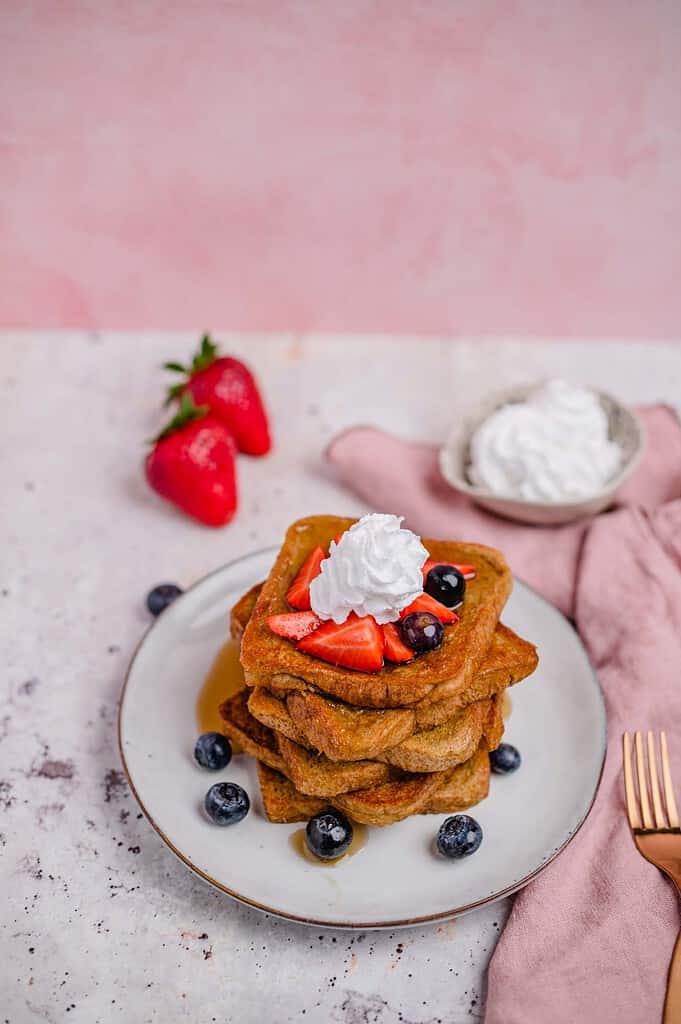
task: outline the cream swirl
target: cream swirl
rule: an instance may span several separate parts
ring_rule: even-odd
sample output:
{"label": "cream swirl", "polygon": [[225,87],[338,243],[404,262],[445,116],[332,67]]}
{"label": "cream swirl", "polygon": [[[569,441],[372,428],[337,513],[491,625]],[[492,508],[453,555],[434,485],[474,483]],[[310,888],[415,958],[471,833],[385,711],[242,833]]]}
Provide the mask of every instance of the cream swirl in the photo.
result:
{"label": "cream swirl", "polygon": [[428,555],[419,538],[411,531],[401,528],[402,517],[386,514],[368,514],[358,521],[343,535],[338,543],[331,542],[329,557],[321,563],[321,572],[310,584],[311,609],[321,618],[341,624],[352,611],[361,616],[371,615],[381,624],[398,620],[401,610],[413,601],[423,590],[422,567]]}
{"label": "cream swirl", "polygon": [[516,497],[531,501],[557,501],[583,498],[594,494],[616,472],[622,461],[622,449],[609,438],[607,415],[596,393],[560,380],[549,380],[534,392],[525,402],[511,403],[501,407],[479,426],[470,440],[470,477],[473,482],[501,496]]}

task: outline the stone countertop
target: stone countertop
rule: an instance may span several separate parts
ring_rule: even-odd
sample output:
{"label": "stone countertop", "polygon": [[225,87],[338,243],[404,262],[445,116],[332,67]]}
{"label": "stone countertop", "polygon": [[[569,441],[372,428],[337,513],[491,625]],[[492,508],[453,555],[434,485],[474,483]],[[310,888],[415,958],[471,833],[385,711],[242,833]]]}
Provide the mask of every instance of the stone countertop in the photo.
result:
{"label": "stone countertop", "polygon": [[272,413],[276,450],[267,460],[239,459],[240,511],[233,525],[216,532],[182,517],[148,491],[141,473],[143,443],[161,423],[162,361],[187,356],[196,338],[187,333],[0,332],[0,417],[4,496],[0,506],[4,550],[0,559],[0,847],[1,1019],[8,1024],[129,1021],[260,1022],[266,1015],[277,1024],[297,1020],[378,1024],[454,1024],[483,1016],[485,969],[509,908],[506,900],[441,926],[395,932],[354,933],[306,928],[271,918],[229,900],[186,871],[143,819],[121,773],[115,731],[119,689],[132,651],[149,620],[143,602],[151,585],[170,579],[185,586],[217,566],[247,551],[277,542],[291,519],[314,512],[363,513],[364,505],[336,484],[320,462],[322,447],[338,430],[357,422],[372,422],[414,438],[439,440],[454,417],[487,389],[549,374],[562,374],[612,391],[627,401],[677,400],[681,392],[681,348],[671,343],[572,342],[271,336],[220,335],[231,352],[246,357],[257,372]]}

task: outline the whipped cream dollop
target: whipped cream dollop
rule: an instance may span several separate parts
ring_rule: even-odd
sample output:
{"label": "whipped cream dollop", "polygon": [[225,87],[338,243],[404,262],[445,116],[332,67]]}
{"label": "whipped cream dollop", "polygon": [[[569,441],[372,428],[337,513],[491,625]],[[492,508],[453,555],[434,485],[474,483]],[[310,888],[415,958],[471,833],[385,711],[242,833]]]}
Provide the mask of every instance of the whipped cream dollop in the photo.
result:
{"label": "whipped cream dollop", "polygon": [[402,517],[388,514],[370,514],[363,517],[342,535],[339,542],[331,541],[329,557],[321,563],[321,572],[310,584],[311,609],[321,618],[340,624],[353,612],[360,616],[372,615],[379,624],[396,621],[401,611],[423,592],[422,568],[428,555],[418,536],[409,530],[401,528]]}
{"label": "whipped cream dollop", "polygon": [[471,481],[501,496],[521,498],[532,501],[557,501],[583,498],[595,494],[614,474],[622,463],[622,450],[609,436],[607,415],[595,392],[553,378],[542,385],[523,402],[511,403],[501,407],[479,426],[471,437],[469,474]]}

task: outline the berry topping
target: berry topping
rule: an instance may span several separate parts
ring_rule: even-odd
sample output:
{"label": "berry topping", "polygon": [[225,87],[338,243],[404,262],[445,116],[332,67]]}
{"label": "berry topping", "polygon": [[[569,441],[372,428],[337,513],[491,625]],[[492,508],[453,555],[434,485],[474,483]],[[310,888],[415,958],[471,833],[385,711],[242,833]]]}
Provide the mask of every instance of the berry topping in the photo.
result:
{"label": "berry topping", "polygon": [[454,611],[446,607],[428,594],[424,593],[417,598],[399,614],[403,620],[407,615],[417,612],[428,612],[438,618],[441,623],[446,624],[451,624],[460,620]]}
{"label": "berry topping", "polygon": [[195,407],[190,396],[184,395],[176,416],[157,437],[145,463],[145,471],[148,482],[156,492],[191,516],[208,525],[221,526],[232,520],[237,508],[237,492],[235,470],[235,447],[233,437],[222,422],[207,412],[206,406]]}
{"label": "berry topping", "polygon": [[353,838],[353,828],[349,820],[340,811],[330,808],[315,815],[308,821],[305,832],[306,844],[311,853],[322,859],[334,859],[343,855],[349,847]]}
{"label": "berry topping", "polygon": [[437,837],[437,848],[442,855],[448,858],[457,859],[471,855],[479,848],[483,838],[482,828],[476,820],[467,814],[459,814],[447,818],[440,827]]}
{"label": "berry topping", "polygon": [[250,807],[250,801],[248,795],[242,787],[234,783],[220,782],[211,786],[206,795],[204,803],[206,812],[214,823],[221,826],[226,826],[238,823],[248,814]]}
{"label": "berry topping", "polygon": [[195,760],[201,767],[211,770],[221,770],[229,764],[232,756],[232,748],[229,739],[220,733],[211,732],[200,735],[197,740],[194,751]]}
{"label": "berry topping", "polygon": [[387,660],[397,663],[402,663],[410,661],[414,658],[415,652],[403,642],[400,627],[394,623],[387,623],[382,626],[384,636],[385,648],[385,656]]}
{"label": "berry topping", "polygon": [[321,621],[313,611],[297,611],[299,612],[285,613],[272,615],[267,618],[267,624],[272,632],[287,639],[294,640],[299,640],[311,633],[320,625]]}
{"label": "berry topping", "polygon": [[456,569],[468,580],[475,578],[476,574],[476,570],[474,566],[466,564],[445,563],[434,559],[429,559],[424,563],[423,570],[424,579],[433,567],[445,565],[450,566]]}
{"label": "berry topping", "polygon": [[148,594],[146,600],[146,604],[149,611],[155,618],[183,592],[181,588],[175,584],[170,583],[166,583],[155,586]]}
{"label": "berry topping", "polygon": [[442,642],[444,634],[444,629],[438,618],[430,612],[412,612],[401,621],[401,633],[404,643],[415,652],[420,654],[436,649]]}
{"label": "berry topping", "polygon": [[490,764],[492,771],[498,774],[507,774],[513,772],[519,768],[521,763],[521,756],[517,748],[510,744],[506,743],[501,743],[496,749],[489,754]]}
{"label": "berry topping", "polygon": [[462,573],[453,566],[443,565],[435,565],[427,574],[424,585],[424,591],[447,608],[457,608],[462,602],[465,594],[466,582]]}
{"label": "berry topping", "polygon": [[207,333],[202,339],[199,349],[188,368],[177,362],[166,363],[164,368],[182,374],[183,379],[168,389],[168,402],[188,395],[198,404],[203,404],[232,434],[240,451],[253,455],[263,455],[268,453],[271,447],[267,417],[256,383],[249,369],[240,361],[234,358],[219,356],[217,347]]}
{"label": "berry topping", "polygon": [[300,610],[310,610],[310,582],[319,575],[321,562],[327,557],[321,546],[316,546],[306,559],[290,587],[287,593],[287,601],[293,607]]}
{"label": "berry topping", "polygon": [[382,630],[371,616],[359,617],[352,612],[343,624],[337,624],[332,621],[325,621],[313,632],[301,639],[297,645],[298,650],[331,663],[352,669],[369,672],[378,671],[383,665],[384,642]]}

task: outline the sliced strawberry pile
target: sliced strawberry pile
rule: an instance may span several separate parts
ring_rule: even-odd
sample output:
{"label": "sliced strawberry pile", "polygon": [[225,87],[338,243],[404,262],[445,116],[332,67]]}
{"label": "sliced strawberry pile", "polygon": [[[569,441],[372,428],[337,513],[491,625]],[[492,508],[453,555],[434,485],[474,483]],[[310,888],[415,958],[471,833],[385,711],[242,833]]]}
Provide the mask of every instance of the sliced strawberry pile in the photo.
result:
{"label": "sliced strawberry pile", "polygon": [[310,584],[315,577],[319,575],[321,563],[327,556],[321,546],[316,546],[303,564],[287,593],[287,601],[294,608],[301,610],[310,610]]}
{"label": "sliced strawberry pile", "polygon": [[339,625],[331,621],[324,622],[315,631],[301,639],[297,645],[298,650],[336,665],[357,670],[370,672],[377,671],[383,666],[384,644],[384,636],[380,627],[371,616],[358,617],[355,613],[351,613],[344,623]]}
{"label": "sliced strawberry pile", "polygon": [[266,621],[268,626],[272,632],[287,639],[297,641],[310,634],[321,625],[321,620],[313,611],[298,611],[289,613],[282,613],[269,616]]}
{"label": "sliced strawberry pile", "polygon": [[384,641],[385,658],[393,663],[404,663],[412,660],[416,656],[415,652],[403,642],[401,632],[399,626],[394,623],[387,623],[382,626]]}
{"label": "sliced strawberry pile", "polygon": [[[359,617],[354,612],[340,626],[332,621],[322,621],[310,608],[310,584],[320,573],[322,563],[329,555],[318,545],[308,556],[296,576],[287,593],[287,601],[296,611],[269,616],[267,623],[272,632],[295,643],[298,650],[333,664],[362,671],[378,671],[383,665],[385,659],[396,664],[404,664],[416,658],[416,652],[404,642],[399,623],[388,623],[380,627],[372,616]],[[460,620],[455,612],[424,592],[400,613],[400,621],[413,612],[428,612],[434,615],[444,624],[453,624]],[[475,577],[475,568],[470,565],[454,565],[468,579]],[[424,579],[434,566],[451,564],[430,559],[423,566]],[[340,533],[333,539],[337,545],[344,534]]]}
{"label": "sliced strawberry pile", "polygon": [[456,613],[427,594],[423,593],[418,597],[408,606],[401,611],[399,619],[403,619],[413,612],[429,612],[436,616],[443,624],[451,624],[459,621],[459,617]]}
{"label": "sliced strawberry pile", "polygon": [[465,580],[469,580],[475,578],[476,574],[476,570],[474,566],[467,564],[461,564],[444,562],[440,560],[429,559],[425,562],[422,570],[424,578],[427,576],[429,571],[436,566],[443,565],[451,565],[463,575]]}

